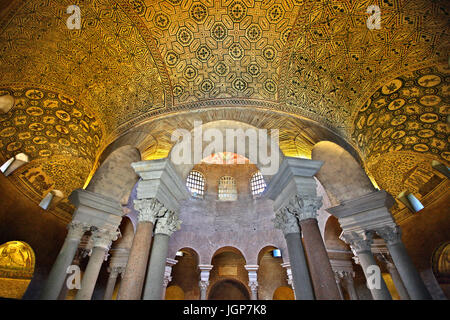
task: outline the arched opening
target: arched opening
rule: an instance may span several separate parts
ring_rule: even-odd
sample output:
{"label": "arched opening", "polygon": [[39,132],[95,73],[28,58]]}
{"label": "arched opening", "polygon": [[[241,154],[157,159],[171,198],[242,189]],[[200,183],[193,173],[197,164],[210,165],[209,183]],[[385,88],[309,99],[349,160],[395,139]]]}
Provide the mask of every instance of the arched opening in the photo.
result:
{"label": "arched opening", "polygon": [[294,292],[291,287],[286,286],[283,286],[279,287],[274,291],[272,299],[275,300],[295,300],[295,297]]}
{"label": "arched opening", "polygon": [[176,285],[171,285],[166,289],[165,298],[165,300],[185,300],[185,294],[182,288]]}
{"label": "arched opening", "polygon": [[[200,271],[198,268],[199,260],[197,252],[193,249],[189,248],[181,248],[175,258],[178,262],[173,266],[171,274],[172,280],[169,282],[168,287],[174,286],[180,288],[183,293],[183,298],[187,300],[195,300],[199,299],[200,293],[199,287]],[[170,295],[168,296],[166,290],[166,300],[170,300]],[[180,293],[175,296],[180,298]],[[174,290],[174,294],[176,293]]]}
{"label": "arched opening", "polygon": [[338,238],[342,232],[340,225],[337,218],[331,215],[330,215],[327,220],[324,231],[324,237],[325,245],[327,249],[336,250],[341,250],[350,251],[350,247],[343,241]]}
{"label": "arched opening", "polygon": [[212,286],[209,292],[208,300],[250,300],[250,295],[248,290],[245,285],[241,282],[234,279],[225,279],[217,282]]}
{"label": "arched opening", "polygon": [[234,177],[230,176],[223,176],[219,179],[218,192],[218,199],[222,201],[233,201],[237,200],[237,191],[236,180]]}
{"label": "arched opening", "polygon": [[205,191],[205,179],[204,175],[200,172],[195,170],[192,170],[189,174],[186,181],[186,185],[189,190],[190,191],[192,196],[198,198],[203,198]]}
{"label": "arched opening", "polygon": [[446,295],[450,297],[450,240],[440,245],[434,252],[432,258],[432,269],[436,279],[439,284]]}
{"label": "arched opening", "polygon": [[[245,284],[247,284],[249,280],[248,275],[248,271],[245,269],[246,261],[241,251],[234,247],[227,246],[221,248],[216,251],[212,258],[211,263],[213,267],[210,272],[210,283],[208,296],[210,296],[211,291],[215,284],[224,280],[234,280],[243,285],[249,298],[249,290]],[[242,295],[238,295],[238,290],[242,291],[239,286],[234,283],[225,282],[219,288],[223,291],[230,290],[230,293],[224,292],[217,292],[214,296],[218,297],[217,300],[221,297],[229,296],[233,297],[235,295],[242,298]],[[230,300],[236,300],[235,298]]]}
{"label": "arched opening", "polygon": [[34,273],[35,265],[35,254],[32,248],[27,243],[20,241],[10,241],[0,245],[0,297],[7,298],[21,299],[26,291],[30,283]]}
{"label": "arched opening", "polygon": [[280,257],[276,257],[273,253],[276,248],[275,246],[266,246],[260,250],[258,257],[258,263],[259,267],[257,275],[258,275],[258,300],[268,300],[272,299],[274,292],[278,287],[283,286],[289,286],[287,279],[287,274],[286,269],[281,266],[284,260]]}

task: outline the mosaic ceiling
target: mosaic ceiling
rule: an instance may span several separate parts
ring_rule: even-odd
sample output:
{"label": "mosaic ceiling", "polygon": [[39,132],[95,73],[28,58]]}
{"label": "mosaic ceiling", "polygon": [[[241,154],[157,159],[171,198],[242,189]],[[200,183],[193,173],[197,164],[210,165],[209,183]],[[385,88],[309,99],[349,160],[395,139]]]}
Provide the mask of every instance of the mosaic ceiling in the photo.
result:
{"label": "mosaic ceiling", "polygon": [[[145,157],[150,158],[167,154],[171,145],[166,138],[165,127],[152,122],[152,128],[144,128],[154,119],[190,111],[234,107],[241,116],[248,108],[247,123],[252,123],[252,116],[262,116],[256,122],[271,127],[270,122],[281,124],[281,147],[286,155],[307,157],[314,143],[322,139],[346,141],[354,146],[371,174],[390,192],[397,192],[396,179],[406,175],[419,165],[437,159],[448,164],[448,100],[449,72],[448,67],[450,7],[448,1],[414,0],[352,1],[344,0],[163,0],[29,0],[0,1],[0,95],[11,94],[16,100],[16,105],[9,113],[0,116],[0,160],[4,160],[19,152],[30,154],[31,162],[12,176],[37,199],[54,187],[68,192],[81,186],[98,163],[101,154],[109,144],[117,145],[136,140]],[[81,29],[69,30],[66,24],[68,18],[67,7],[74,4],[81,8]],[[369,29],[367,7],[375,3],[381,8],[381,29]],[[401,170],[386,176],[378,169],[390,163],[402,163]],[[312,119],[324,127],[304,125],[301,118]]]}

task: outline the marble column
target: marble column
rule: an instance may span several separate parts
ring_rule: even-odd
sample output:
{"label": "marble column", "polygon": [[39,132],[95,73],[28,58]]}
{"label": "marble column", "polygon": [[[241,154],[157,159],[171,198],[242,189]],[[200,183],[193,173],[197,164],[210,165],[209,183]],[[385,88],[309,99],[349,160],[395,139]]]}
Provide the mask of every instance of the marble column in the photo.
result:
{"label": "marble column", "polygon": [[176,231],[180,229],[181,221],[178,217],[178,214],[168,209],[164,216],[157,220],[155,229],[155,233],[146,280],[144,289],[143,298],[145,300],[160,300],[162,296],[164,276],[165,267],[170,236]]}
{"label": "marble column", "polygon": [[288,208],[283,208],[277,211],[275,219],[273,221],[276,229],[281,229],[285,237],[287,244],[289,257],[291,265],[294,285],[295,296],[297,300],[314,300],[314,295],[304,251],[297,218]]}
{"label": "marble column", "polygon": [[[300,224],[303,236],[303,241],[309,265],[310,274],[314,289],[316,300],[340,300],[341,296],[339,292],[329,259],[318,225],[317,216],[317,212],[322,205],[322,197],[318,197],[314,195],[296,195],[290,203],[294,209]],[[315,267],[320,265],[320,268]]]}
{"label": "marble column", "polygon": [[295,297],[295,287],[294,287],[292,271],[291,267],[290,262],[284,262],[286,263],[282,263],[281,266],[286,269],[287,279],[288,284],[290,285],[294,293],[294,299]]}
{"label": "marble column", "polygon": [[412,300],[431,300],[432,298],[410,258],[402,241],[401,240],[401,229],[396,225],[392,224],[375,229],[378,235],[382,237],[386,241],[387,247],[394,263],[406,288],[409,295]]}
{"label": "marble column", "polygon": [[77,293],[75,299],[78,300],[90,300],[92,296],[97,280],[101,267],[103,263],[111,245],[112,241],[117,240],[119,233],[116,231],[112,231],[108,229],[101,229],[97,228],[92,232],[93,242],[93,249],[89,261],[82,279],[81,285],[81,289]]}
{"label": "marble column", "polygon": [[339,293],[341,300],[345,300],[345,298],[342,290],[341,279],[339,273],[335,271],[334,273],[335,279]]}
{"label": "marble column", "polygon": [[[368,273],[369,269],[374,266],[377,266],[376,262],[371,250],[372,238],[372,233],[368,232],[356,233],[358,232],[346,232],[344,231],[339,238],[349,244],[353,252],[358,258],[360,264],[363,270],[365,276],[368,281],[373,275]],[[389,292],[385,282],[381,275],[381,271],[378,280],[380,285],[379,288],[369,286],[369,289],[372,295],[374,300],[393,300]]]}
{"label": "marble column", "polygon": [[106,289],[105,288],[104,300],[111,300],[113,296],[114,290],[116,285],[117,277],[124,271],[123,268],[119,267],[111,267],[113,268],[108,268],[109,274]]}
{"label": "marble column", "polygon": [[118,296],[118,300],[139,300],[142,294],[149,257],[152,240],[152,235],[155,221],[158,215],[163,215],[166,210],[162,204],[157,199],[153,198],[154,199],[143,199],[134,201],[134,207],[139,212],[138,219],[138,224],[125,271],[120,286]]}
{"label": "marble column", "polygon": [[90,226],[88,224],[76,221],[72,221],[68,226],[68,232],[65,241],[53,266],[48,277],[46,284],[41,294],[41,299],[46,300],[56,300],[65,284],[67,268],[71,265],[78,248],[81,239],[85,232],[89,230]]}
{"label": "marble column", "polygon": [[214,266],[210,265],[199,265],[200,273],[200,279],[199,283],[200,291],[200,300],[206,300],[207,298],[207,290],[209,286],[209,280],[210,272]]}
{"label": "marble column", "polygon": [[251,300],[258,300],[258,286],[257,275],[257,271],[260,267],[257,265],[245,265],[245,268],[248,272],[249,282],[248,284],[251,291]]}
{"label": "marble column", "polygon": [[177,260],[169,258],[167,258],[166,261],[166,265],[164,275],[163,285],[162,300],[165,300],[165,296],[166,290],[168,285],[172,279],[171,274],[173,266],[178,262]]}
{"label": "marble column", "polygon": [[350,300],[359,300],[356,289],[354,285],[354,272],[343,271],[340,276],[342,280],[341,279],[341,283],[343,283],[350,297]]}
{"label": "marble column", "polygon": [[[92,240],[90,234],[84,234],[81,239],[80,243],[74,258],[72,262],[72,265],[80,266],[81,260],[90,255],[92,248]],[[66,277],[65,282],[59,296],[58,295],[58,300],[65,300],[69,291],[69,289],[67,285],[67,281],[71,274],[67,274]]]}
{"label": "marble column", "polygon": [[397,269],[393,263],[389,261],[386,261],[386,266],[391,277],[393,281],[395,287],[402,301],[403,300],[410,300],[409,294],[408,293],[404,285],[400,275]]}

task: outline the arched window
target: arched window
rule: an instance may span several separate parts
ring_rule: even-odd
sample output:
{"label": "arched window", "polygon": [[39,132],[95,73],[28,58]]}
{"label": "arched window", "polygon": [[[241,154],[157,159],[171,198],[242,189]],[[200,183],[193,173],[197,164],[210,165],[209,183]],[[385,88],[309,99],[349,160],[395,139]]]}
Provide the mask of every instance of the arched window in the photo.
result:
{"label": "arched window", "polygon": [[203,198],[205,189],[205,180],[204,175],[197,171],[191,171],[188,176],[186,184],[191,193],[193,197]]}
{"label": "arched window", "polygon": [[224,201],[232,201],[237,200],[237,191],[236,182],[234,178],[230,176],[224,176],[219,179],[218,193],[218,199]]}
{"label": "arched window", "polygon": [[266,186],[266,184],[262,175],[260,171],[257,171],[252,177],[250,182],[252,194],[254,197],[259,195],[265,190]]}

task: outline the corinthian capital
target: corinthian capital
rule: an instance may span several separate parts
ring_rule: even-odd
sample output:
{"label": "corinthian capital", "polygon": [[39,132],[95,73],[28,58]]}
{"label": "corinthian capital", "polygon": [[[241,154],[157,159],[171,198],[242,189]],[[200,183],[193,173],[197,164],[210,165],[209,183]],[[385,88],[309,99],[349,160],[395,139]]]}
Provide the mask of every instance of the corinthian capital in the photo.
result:
{"label": "corinthian capital", "polygon": [[182,221],[179,219],[178,214],[172,211],[167,211],[163,217],[158,218],[156,225],[155,232],[155,234],[165,234],[169,236],[171,236],[173,232],[174,232],[180,229]]}
{"label": "corinthian capital", "polygon": [[294,233],[300,233],[300,229],[298,223],[298,221],[295,214],[290,208],[286,207],[285,207],[276,212],[275,218],[271,220],[275,223],[274,224],[275,228],[282,230],[283,234],[286,236],[287,234]]}
{"label": "corinthian capital", "polygon": [[356,232],[352,231],[350,232],[346,231],[348,232],[342,232],[339,238],[348,244],[349,244],[352,250],[355,255],[361,252],[363,252],[367,251],[371,252],[371,245],[373,241],[372,232]]}
{"label": "corinthian capital", "polygon": [[297,195],[290,200],[290,205],[295,208],[295,211],[299,220],[300,221],[308,219],[315,219],[317,216],[317,211],[321,208],[322,204],[322,196],[306,195]]}
{"label": "corinthian capital", "polygon": [[399,226],[395,225],[388,225],[390,226],[386,226],[375,229],[375,232],[386,241],[387,244],[390,245],[396,244],[401,242],[401,230]]}
{"label": "corinthian capital", "polygon": [[157,217],[164,215],[167,210],[155,197],[150,199],[146,199],[134,200],[134,208],[139,212],[138,219],[139,222],[148,222],[155,223]]}
{"label": "corinthian capital", "polygon": [[112,231],[108,229],[102,229],[96,228],[92,231],[93,245],[95,247],[100,247],[109,250],[110,247],[112,242],[113,241],[117,240],[120,234],[120,232],[116,231]]}
{"label": "corinthian capital", "polygon": [[84,233],[90,229],[89,225],[85,223],[77,221],[71,221],[67,226],[68,231],[67,238],[71,239],[80,240],[84,234]]}

